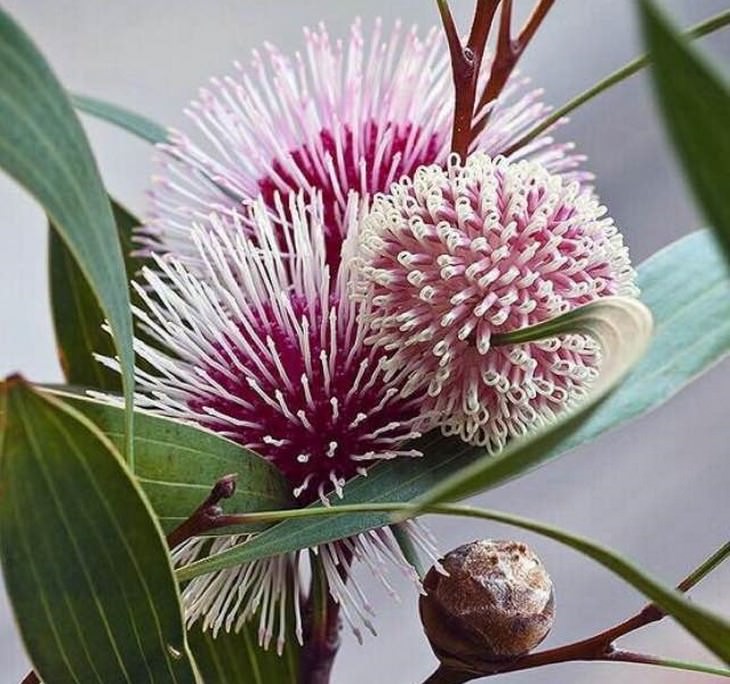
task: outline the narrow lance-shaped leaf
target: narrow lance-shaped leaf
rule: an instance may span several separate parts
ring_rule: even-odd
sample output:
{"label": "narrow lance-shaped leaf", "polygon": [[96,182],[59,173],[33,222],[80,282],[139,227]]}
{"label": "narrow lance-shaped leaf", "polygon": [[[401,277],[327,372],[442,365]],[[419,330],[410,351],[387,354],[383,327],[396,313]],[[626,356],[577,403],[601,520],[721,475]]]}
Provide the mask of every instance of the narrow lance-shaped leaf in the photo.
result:
{"label": "narrow lance-shaped leaf", "polygon": [[[98,353],[113,358],[115,353],[112,339],[102,328],[105,318],[93,291],[71,253],[55,229],[51,226],[49,232],[49,272],[51,305],[58,353],[67,382],[75,385],[121,393],[122,385],[120,375],[94,360],[93,354]],[[121,205],[112,200],[112,208],[124,259],[127,282],[131,280],[146,260],[133,257],[132,233],[139,221]]]}
{"label": "narrow lance-shaped leaf", "polygon": [[56,400],[37,393],[16,376],[0,386],[2,423],[0,434],[0,554],[8,592],[25,646],[40,677],[47,682],[93,683],[122,682],[198,682],[197,671],[186,642],[179,597],[164,539],[146,500],[124,466],[116,449],[87,418]]}
{"label": "narrow lance-shaped leaf", "polygon": [[[619,388],[599,406],[579,429],[554,448],[544,453],[540,462],[544,462],[595,438],[607,430],[646,413],[665,402],[688,382],[724,357],[730,349],[730,286],[722,256],[709,233],[703,230],[680,240],[661,251],[638,267],[643,302],[654,312],[655,332],[646,355]],[[423,459],[399,459],[374,466],[366,478],[355,478],[345,486],[344,503],[391,502],[411,502],[481,456],[482,450],[466,446],[457,439],[433,434],[422,439],[420,446],[425,454]],[[272,527],[245,544],[229,551],[225,558],[206,559],[184,571],[192,576],[206,573],[214,562],[222,567],[307,547],[349,536],[390,523],[390,518],[381,512],[344,514],[322,520],[287,520]],[[517,476],[538,463],[521,464],[513,460],[513,465],[523,465],[524,469],[514,468],[511,473],[500,472],[501,481]]]}
{"label": "narrow lance-shaped leaf", "polygon": [[[577,95],[565,104],[556,108],[538,124],[531,129],[510,147],[510,152],[523,147],[563,119],[569,114],[591,100],[598,95],[612,88],[642,70],[650,64],[650,56],[645,54],[634,59],[600,80],[590,87]],[[726,10],[704,20],[684,31],[682,36],[688,40],[693,40],[708,35],[725,27],[730,24],[730,11]]]}
{"label": "narrow lance-shaped leaf", "polygon": [[165,128],[150,119],[125,108],[100,99],[78,94],[71,94],[71,101],[78,110],[124,129],[144,140],[153,144],[165,141],[168,137]]}
{"label": "narrow lance-shaped leaf", "polygon": [[730,177],[730,88],[695,52],[683,37],[676,33],[650,1],[642,0],[640,4],[643,31],[653,62],[651,70],[661,111],[686,176],[710,225],[717,233],[730,261],[730,203],[727,196]]}
{"label": "narrow lance-shaped leaf", "polygon": [[133,374],[132,327],[129,298],[122,255],[112,214],[90,147],[68,97],[42,56],[22,30],[5,11],[0,10],[0,166],[38,199],[81,269],[98,299],[113,332],[122,368],[126,399],[129,407],[127,428],[130,460],[132,456],[131,445]]}
{"label": "narrow lance-shaped leaf", "polygon": [[[492,510],[453,504],[433,504],[424,507],[423,512],[487,520],[517,527],[546,537],[572,548],[595,561],[620,577],[652,601],[655,605],[674,618],[725,662],[730,664],[730,621],[690,602],[678,590],[665,587],[642,570],[616,552],[588,539],[538,521]],[[411,504],[389,503],[377,504],[366,503],[362,504],[342,504],[339,508],[352,514],[379,511],[386,515],[391,522],[413,515],[418,510]],[[325,507],[321,507],[262,513],[251,517],[259,519],[289,520],[313,518],[327,519],[338,514],[335,507]],[[686,591],[721,563],[728,554],[727,547],[722,547],[698,567],[682,585]],[[672,666],[686,669],[693,664],[674,662]],[[705,668],[697,666],[698,671]]]}
{"label": "narrow lance-shaped leaf", "polygon": [[[237,486],[233,496],[220,502],[225,513],[242,513],[287,507],[291,505],[290,487],[275,466],[256,454],[222,437],[198,427],[137,411],[135,422],[136,475],[165,531],[169,532],[183,522],[204,500],[217,480],[226,475],[237,474]],[[87,418],[118,448],[123,442],[123,411],[118,407],[60,390],[53,390],[51,394]]]}

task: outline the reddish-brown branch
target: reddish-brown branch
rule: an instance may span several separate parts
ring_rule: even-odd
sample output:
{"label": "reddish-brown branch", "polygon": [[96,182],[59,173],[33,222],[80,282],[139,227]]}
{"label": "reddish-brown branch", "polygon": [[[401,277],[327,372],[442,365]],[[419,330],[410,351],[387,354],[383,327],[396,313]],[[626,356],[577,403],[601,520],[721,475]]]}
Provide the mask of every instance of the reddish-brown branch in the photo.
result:
{"label": "reddish-brown branch", "polygon": [[40,679],[34,671],[30,671],[24,678],[20,684],[40,684]]}
{"label": "reddish-brown branch", "polygon": [[531,40],[554,3],[556,0],[543,0],[537,4],[520,33],[518,42],[522,51]]}
{"label": "reddish-brown branch", "polygon": [[[332,667],[340,645],[341,620],[340,605],[333,597],[328,588],[326,578],[317,558],[312,555],[312,573],[311,586],[303,617],[304,637],[304,644],[300,653],[299,684],[329,684]],[[338,570],[343,582],[347,582],[353,555],[347,552],[345,560]]]}
{"label": "reddish-brown branch", "polygon": [[627,620],[586,639],[562,646],[527,655],[495,668],[493,672],[484,673],[488,675],[527,669],[552,664],[579,660],[583,661],[594,660],[614,660],[616,651],[613,644],[619,638],[643,627],[664,617],[664,613],[653,605],[648,605],[638,613]]}
{"label": "reddish-brown branch", "polygon": [[511,36],[512,0],[503,0],[500,16],[500,26],[498,38],[489,78],[474,111],[474,116],[478,117],[472,126],[471,135],[473,140],[484,129],[488,122],[491,114],[491,109],[487,109],[499,96],[523,53],[556,0],[538,0],[530,16],[521,30],[517,38],[513,40]]}
{"label": "reddish-brown branch", "polygon": [[447,0],[438,0],[438,6],[445,32],[450,53],[454,88],[454,112],[451,149],[463,159],[466,158],[472,137],[471,127],[476,97],[476,91],[480,67],[493,19],[500,0],[477,0],[474,17],[467,44],[462,46]]}

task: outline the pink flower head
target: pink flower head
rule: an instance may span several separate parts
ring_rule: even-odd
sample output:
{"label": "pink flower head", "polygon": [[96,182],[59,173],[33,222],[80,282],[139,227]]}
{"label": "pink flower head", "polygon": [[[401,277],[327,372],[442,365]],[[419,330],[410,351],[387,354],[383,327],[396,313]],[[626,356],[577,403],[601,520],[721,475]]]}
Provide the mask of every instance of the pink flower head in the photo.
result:
{"label": "pink flower head", "polygon": [[[306,206],[301,195],[287,207],[287,220],[274,221],[261,202],[253,208],[255,236],[231,231],[214,215],[206,226],[191,228],[192,241],[206,272],[195,275],[173,255],[154,256],[159,270],[144,269],[147,287],[136,286],[148,309],[135,313],[171,356],[139,342],[139,356],[164,372],[160,377],[139,372],[140,406],[164,410],[167,414],[201,424],[267,457],[291,481],[295,494],[307,503],[340,486],[373,460],[417,453],[398,449],[400,444],[420,435],[415,426],[421,422],[418,397],[400,397],[401,373],[384,378],[384,351],[362,344],[367,330],[360,322],[360,311],[367,308],[348,297],[348,286],[354,276],[347,265],[333,277],[326,262],[321,206]],[[282,233],[292,255],[284,255],[277,243]],[[343,251],[349,262],[351,240]]]}
{"label": "pink flower head", "polygon": [[[363,201],[423,165],[446,165],[450,144],[453,98],[447,47],[441,31],[434,28],[421,39],[414,27],[406,32],[398,22],[386,37],[378,20],[371,37],[366,42],[358,20],[352,26],[348,41],[332,41],[323,25],[315,30],[305,30],[305,51],[289,59],[268,43],[263,54],[255,50],[250,70],[236,64],[237,76],[212,80],[210,88],[202,90],[187,112],[204,138],[199,143],[180,132],[171,133],[171,143],[163,145],[162,170],[152,194],[152,213],[140,239],[151,249],[195,256],[188,235],[191,221],[202,221],[214,210],[232,227],[237,226],[232,212],[243,214],[240,224],[248,226],[243,203],[261,195],[267,207],[275,209],[277,194],[288,207],[288,197],[302,191],[308,196],[315,192],[321,195],[328,262],[336,267],[348,224],[345,219],[349,193],[355,190]],[[544,118],[549,108],[540,102],[541,90],[526,91],[527,80],[513,75],[493,107],[489,123],[473,144],[493,156],[506,151],[523,133]],[[527,155],[571,179],[584,180],[590,175],[574,169],[583,158],[571,153],[572,144],[557,144],[547,135],[514,152],[513,159]]]}
{"label": "pink flower head", "polygon": [[362,230],[362,271],[365,279],[364,298],[369,301],[370,342],[389,354],[388,371],[409,377],[402,395],[428,391],[424,408],[442,416],[442,431],[497,451],[511,438],[550,418],[581,395],[597,372],[598,348],[589,338],[576,334],[529,344],[493,346],[492,336],[542,322],[603,296],[638,294],[624,240],[594,195],[533,161],[512,162],[477,153],[462,164],[454,157],[445,169],[435,165],[419,169],[411,179],[404,178],[386,195],[377,195]]}
{"label": "pink flower head", "polygon": [[[327,262],[322,204],[307,204],[301,195],[292,197],[288,206],[277,205],[278,219],[262,201],[250,208],[250,232],[234,230],[213,214],[204,226],[192,226],[188,235],[197,254],[194,267],[174,255],[154,255],[157,269],[143,269],[144,285],[133,283],[145,306],[133,312],[156,344],[136,340],[135,351],[151,370],[136,369],[137,406],[166,416],[196,423],[228,437],[273,462],[290,481],[294,495],[303,505],[334,492],[341,496],[343,483],[378,460],[422,455],[405,444],[431,426],[429,413],[422,410],[419,395],[401,397],[402,373],[386,373],[384,351],[364,344],[367,306],[347,296],[356,276],[350,266],[357,230],[343,246],[343,265],[334,276]],[[199,577],[185,587],[183,601],[189,623],[200,619],[212,630],[237,628],[259,611],[261,641],[267,645],[279,620],[279,647],[283,637],[286,596],[294,594],[297,626],[299,630],[299,554],[289,554]],[[383,557],[398,561],[417,582],[417,576],[402,556],[388,528],[317,548],[332,592],[352,625],[351,609],[364,620],[369,607],[356,584],[345,586],[340,569],[358,559],[380,574]],[[219,538],[211,547],[208,538],[191,540],[176,551],[176,562],[183,564],[245,540],[241,536]],[[429,542],[414,525],[409,526],[418,544],[431,554]],[[346,220],[355,222],[354,210],[349,209]],[[118,369],[116,360],[101,360]],[[235,214],[228,217],[239,228]]]}

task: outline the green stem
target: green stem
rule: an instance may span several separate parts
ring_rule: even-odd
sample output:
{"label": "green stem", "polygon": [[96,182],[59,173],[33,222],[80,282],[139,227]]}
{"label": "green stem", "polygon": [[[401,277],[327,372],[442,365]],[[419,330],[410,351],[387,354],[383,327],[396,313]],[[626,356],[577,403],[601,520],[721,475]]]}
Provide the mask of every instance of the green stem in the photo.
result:
{"label": "green stem", "polygon": [[612,662],[618,662],[633,663],[657,666],[665,668],[709,674],[726,678],[730,678],[730,670],[718,668],[698,663],[653,656],[649,655],[620,650],[617,650],[601,660]]}
{"label": "green stem", "polygon": [[69,95],[74,107],[83,112],[94,117],[108,122],[128,131],[141,139],[154,144],[166,141],[168,137],[166,129],[150,119],[144,116],[120,106],[95,98],[79,94],[70,93]]}
{"label": "green stem", "polygon": [[[614,85],[628,78],[642,69],[650,63],[649,55],[643,55],[633,60],[572,99],[567,103],[556,110],[504,152],[506,157],[521,148],[551,127],[572,111]],[[684,35],[689,39],[695,39],[705,36],[730,24],[730,9],[702,22],[689,29]]]}
{"label": "green stem", "polygon": [[730,556],[730,542],[728,542],[710,556],[678,585],[678,591],[687,592],[692,588]]}

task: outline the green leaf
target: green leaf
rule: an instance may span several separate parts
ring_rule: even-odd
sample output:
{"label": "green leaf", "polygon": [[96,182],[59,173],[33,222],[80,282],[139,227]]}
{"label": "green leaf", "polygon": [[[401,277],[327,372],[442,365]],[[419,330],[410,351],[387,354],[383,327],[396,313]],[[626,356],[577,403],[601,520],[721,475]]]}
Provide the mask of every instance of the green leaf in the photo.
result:
{"label": "green leaf", "polygon": [[[574,549],[610,570],[651,600],[655,605],[674,618],[724,661],[730,664],[730,621],[692,603],[679,591],[665,587],[642,570],[613,551],[590,540],[561,529],[533,520],[497,511],[455,504],[429,504],[421,511],[408,503],[387,503],[341,504],[339,508],[349,514],[369,514],[379,512],[386,515],[391,523],[419,512],[482,519],[518,527],[549,538]],[[261,519],[305,520],[309,518],[321,518],[340,517],[336,507],[320,507],[263,513],[251,517]],[[688,589],[719,564],[728,555],[724,546],[704,562],[682,585]],[[693,664],[675,662],[670,667],[691,668]],[[704,666],[694,666],[699,671],[708,671]]]}
{"label": "green leaf", "polygon": [[[102,330],[105,317],[92,290],[72,254],[52,226],[49,232],[49,265],[51,305],[59,357],[67,382],[76,385],[116,392],[121,392],[121,379],[118,373],[101,365],[93,357],[94,352],[110,357],[115,355],[113,342],[108,334]],[[144,264],[145,260],[132,257],[133,245],[132,238],[133,230],[140,222],[121,205],[111,199],[114,217],[123,254],[127,281],[131,280]],[[134,303],[135,297],[132,293],[131,298]]]}
{"label": "green leaf", "polygon": [[[222,683],[229,684],[297,684],[298,678],[299,647],[292,629],[287,637],[282,655],[278,655],[274,649],[265,650],[258,645],[255,629],[255,622],[249,622],[237,633],[221,631],[214,639],[210,630],[203,631],[198,628],[191,629],[187,634],[190,646],[204,680],[208,684]],[[291,626],[292,621],[288,619],[287,624]]]}
{"label": "green leaf", "polygon": [[681,161],[686,176],[711,227],[715,229],[730,261],[730,203],[727,196],[730,178],[730,91],[726,83],[702,60],[682,37],[678,35],[652,3],[643,0],[639,3],[644,36],[653,61],[652,73],[659,105],[671,139]]}
{"label": "green leaf", "polygon": [[56,400],[37,393],[16,376],[0,386],[3,422],[0,436],[0,552],[5,580],[23,640],[37,673],[47,682],[128,682],[197,682],[196,669],[188,650],[177,589],[164,540],[150,508],[122,462],[116,449],[86,418]]}
{"label": "green leaf", "polygon": [[[638,269],[643,302],[652,310],[655,321],[655,333],[645,356],[621,385],[587,420],[577,432],[542,456],[544,462],[593,439],[608,430],[644,414],[665,402],[688,382],[725,356],[730,348],[730,288],[722,256],[708,231],[700,231],[678,241],[649,258]],[[458,440],[431,434],[422,439],[420,445],[425,454],[424,459],[398,459],[373,466],[367,478],[355,478],[345,486],[344,503],[411,502],[462,468],[474,463],[482,454],[481,450],[465,446]],[[389,516],[374,512],[359,514],[344,514],[325,520],[287,520],[272,527],[245,544],[181,570],[178,576],[188,578],[213,570],[338,539],[389,524]]]}
{"label": "green leaf", "polygon": [[727,542],[698,566],[680,585],[681,590],[685,592],[690,590],[722,564],[730,555],[730,542]]}
{"label": "green leaf", "polygon": [[165,128],[148,118],[114,104],[95,98],[79,94],[71,94],[70,97],[73,104],[78,110],[119,127],[149,142],[154,143],[164,142],[167,138],[167,132]]}
{"label": "green leaf", "polygon": [[66,94],[44,59],[22,30],[4,11],[0,9],[0,166],[38,199],[76,261],[98,299],[113,332],[122,368],[127,405],[128,457],[132,460],[131,441],[134,356],[132,346],[132,326],[128,291],[123,259],[112,212],[87,140]]}
{"label": "green leaf", "polygon": [[[258,455],[230,441],[212,433],[187,424],[137,411],[135,421],[135,433],[136,475],[165,531],[169,532],[185,520],[204,500],[217,480],[226,475],[234,473],[238,475],[236,491],[232,497],[220,503],[225,513],[243,513],[291,506],[290,486],[274,466]],[[91,421],[118,448],[123,442],[123,410],[112,405],[55,389],[51,394]],[[246,530],[260,529],[260,524]]]}

